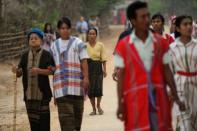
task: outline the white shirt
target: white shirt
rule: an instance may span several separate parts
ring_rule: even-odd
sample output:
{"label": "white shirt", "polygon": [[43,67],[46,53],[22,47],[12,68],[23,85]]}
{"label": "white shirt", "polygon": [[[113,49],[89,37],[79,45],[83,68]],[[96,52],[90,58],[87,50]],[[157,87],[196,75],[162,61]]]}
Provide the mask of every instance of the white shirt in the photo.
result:
{"label": "white shirt", "polygon": [[[183,44],[180,40],[180,38],[177,38],[174,43],[171,44],[169,52],[170,57],[172,62],[174,66],[174,71],[183,71],[187,72],[187,68],[189,68],[189,71],[192,72],[197,72],[197,40],[193,39],[189,42],[187,44]],[[190,67],[187,67],[188,66]]]}
{"label": "white shirt", "polygon": [[60,48],[60,52],[62,52],[67,49],[68,44],[69,40],[64,40],[60,38],[59,40]]}

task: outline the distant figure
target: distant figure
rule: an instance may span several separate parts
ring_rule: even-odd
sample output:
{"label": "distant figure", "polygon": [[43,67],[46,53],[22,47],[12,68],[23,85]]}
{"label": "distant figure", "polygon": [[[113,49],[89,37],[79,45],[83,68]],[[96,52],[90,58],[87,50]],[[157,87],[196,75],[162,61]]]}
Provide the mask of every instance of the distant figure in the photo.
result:
{"label": "distant figure", "polygon": [[97,100],[97,107],[99,115],[102,115],[104,112],[101,107],[101,105],[100,105],[103,94],[103,77],[105,77],[107,76],[106,69],[106,64],[107,58],[105,49],[104,44],[96,40],[97,35],[97,31],[95,28],[91,28],[88,32],[88,39],[87,48],[88,54],[90,58],[88,59],[89,73],[89,79],[90,83],[89,86],[88,95],[90,99],[91,105],[92,103],[93,112],[90,113],[90,115],[96,115],[96,98]]}
{"label": "distant figure", "polygon": [[162,36],[166,41],[169,46],[173,41],[174,43],[174,41],[173,37],[168,34],[164,32],[164,28],[165,20],[163,16],[160,14],[158,13],[152,16],[151,24],[153,28],[154,32],[159,34],[162,35]]}
{"label": "distant figure", "polygon": [[42,48],[48,51],[50,50],[50,47],[53,41],[56,39],[56,35],[52,28],[52,25],[50,23],[46,23],[44,27],[44,44],[43,42]]}
{"label": "distant figure", "polygon": [[196,40],[197,38],[197,20],[193,22],[193,31],[192,35]]}
{"label": "distant figure", "polygon": [[95,28],[96,29],[98,34],[97,35],[97,39],[99,39],[100,35],[99,36],[99,31],[100,21],[98,17],[96,16],[91,16],[91,17],[88,22],[89,24],[89,28]]}
{"label": "distant figure", "polygon": [[121,9],[120,12],[120,21],[123,26],[126,22],[126,14],[124,9]]}
{"label": "distant figure", "polygon": [[117,19],[118,11],[117,10],[113,10],[113,24],[116,25],[118,24],[118,17]]}
{"label": "distant figure", "polygon": [[132,26],[129,20],[126,20],[125,25],[125,30],[131,29],[132,27]]}
{"label": "distant figure", "polygon": [[88,24],[85,20],[83,16],[82,15],[79,22],[77,22],[76,29],[78,33],[79,38],[84,42],[86,41],[88,28]]}
{"label": "distant figure", "polygon": [[172,16],[170,20],[170,32],[171,36],[175,39],[175,32],[174,34],[175,30],[175,26],[176,16]]}

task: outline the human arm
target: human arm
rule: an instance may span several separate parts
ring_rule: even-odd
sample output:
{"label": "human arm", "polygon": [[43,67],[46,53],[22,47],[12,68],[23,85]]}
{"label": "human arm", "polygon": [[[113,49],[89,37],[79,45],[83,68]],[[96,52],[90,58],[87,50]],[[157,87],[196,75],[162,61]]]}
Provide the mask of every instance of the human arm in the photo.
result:
{"label": "human arm", "polygon": [[88,72],[88,68],[87,59],[82,59],[81,61],[81,65],[83,77],[82,85],[84,88],[88,88],[89,82]]}
{"label": "human arm", "polygon": [[117,114],[117,118],[122,121],[124,120],[124,106],[123,91],[123,83],[125,72],[124,68],[119,68],[119,71],[117,73],[117,89],[118,103]]}
{"label": "human arm", "polygon": [[49,52],[45,52],[44,55],[45,53],[45,60],[44,64],[45,62],[44,68],[32,67],[30,70],[31,73],[37,75],[35,74],[42,75],[47,75],[45,76],[50,75],[52,75],[55,70],[55,63],[52,56]]}
{"label": "human arm", "polygon": [[174,100],[178,105],[180,110],[183,111],[185,110],[185,104],[182,102],[180,100],[177,93],[176,86],[173,75],[172,70],[171,72],[170,68],[168,64],[165,64],[164,67],[164,77],[166,82],[169,86],[172,94],[172,96]]}
{"label": "human arm", "polygon": [[106,65],[106,61],[104,61],[103,64],[103,74],[105,78],[107,76]]}

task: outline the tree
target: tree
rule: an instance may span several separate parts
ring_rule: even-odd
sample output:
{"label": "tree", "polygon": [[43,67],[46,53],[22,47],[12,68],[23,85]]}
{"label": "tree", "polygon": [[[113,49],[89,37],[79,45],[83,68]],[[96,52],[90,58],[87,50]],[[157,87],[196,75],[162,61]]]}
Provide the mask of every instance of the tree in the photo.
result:
{"label": "tree", "polygon": [[182,14],[190,15],[194,18],[197,18],[196,12],[197,10],[197,0],[150,0],[149,6],[150,5],[151,12],[160,12],[170,15],[184,15]]}
{"label": "tree", "polygon": [[152,14],[159,12],[162,12],[162,7],[163,9],[165,5],[162,5],[162,2],[159,0],[150,0],[149,3],[149,7]]}
{"label": "tree", "polygon": [[[24,30],[28,28],[37,26],[41,28],[43,28],[43,26],[45,22],[49,22],[55,25],[58,19],[63,16],[67,16],[71,19],[73,24],[75,24],[78,19],[79,21],[79,17],[82,15],[88,18],[92,15],[95,15],[100,16],[101,21],[104,25],[108,23],[109,19],[110,11],[111,7],[117,2],[121,0],[95,0],[97,1],[91,0],[52,0],[54,1],[48,0],[0,0],[0,11],[2,11],[2,1],[7,1],[6,10],[6,14],[7,18],[7,22],[5,25],[5,29],[6,27],[8,32],[12,32],[22,30]],[[5,20],[3,17],[3,21],[5,24]]]}
{"label": "tree", "polygon": [[3,17],[2,14],[3,5],[2,0],[0,0],[0,25],[2,22],[2,18],[3,20],[2,16]]}
{"label": "tree", "polygon": [[119,2],[119,3],[124,1],[122,0],[95,0],[97,1],[91,0],[83,0],[85,4],[84,7],[85,5],[84,10],[85,15],[86,13],[86,17],[89,17],[93,15],[94,16],[99,16],[101,25],[101,31],[106,32],[109,30],[108,27],[108,26],[110,23],[110,18],[111,18],[110,16],[112,15],[111,10],[114,5],[115,7],[115,4]]}

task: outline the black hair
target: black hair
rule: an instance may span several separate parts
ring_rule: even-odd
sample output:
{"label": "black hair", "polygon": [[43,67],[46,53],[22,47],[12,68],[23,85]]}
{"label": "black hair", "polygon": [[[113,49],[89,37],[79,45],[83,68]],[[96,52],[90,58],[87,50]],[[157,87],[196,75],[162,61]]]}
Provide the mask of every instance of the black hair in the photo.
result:
{"label": "black hair", "polygon": [[136,1],[132,3],[128,6],[127,11],[127,17],[129,20],[137,18],[136,17],[136,11],[142,8],[147,8],[148,6],[146,2],[138,1]]}
{"label": "black hair", "polygon": [[96,28],[90,28],[87,33],[89,34],[90,31],[93,30],[96,32],[96,37],[98,33],[98,32]]}
{"label": "black hair", "polygon": [[[52,28],[52,24],[50,23],[46,23],[44,26],[44,33],[49,33],[53,34],[54,33]],[[48,26],[50,26],[50,30],[48,32],[47,27]]]}
{"label": "black hair", "polygon": [[70,30],[71,26],[71,20],[67,17],[62,17],[57,23],[57,28],[60,29],[63,24],[66,24]]}
{"label": "black hair", "polygon": [[163,22],[161,23],[165,23],[165,19],[164,16],[159,13],[153,15],[151,20],[158,19],[159,19]]}
{"label": "black hair", "polygon": [[[191,16],[183,15],[178,17],[177,17],[175,21],[175,24],[176,28],[177,28],[179,28],[181,24],[184,19],[190,19],[192,22],[193,20]],[[178,30],[176,29],[175,32],[175,38],[180,37],[181,36],[180,32],[176,31]]]}

